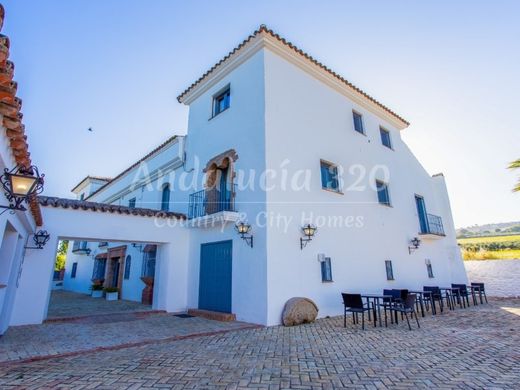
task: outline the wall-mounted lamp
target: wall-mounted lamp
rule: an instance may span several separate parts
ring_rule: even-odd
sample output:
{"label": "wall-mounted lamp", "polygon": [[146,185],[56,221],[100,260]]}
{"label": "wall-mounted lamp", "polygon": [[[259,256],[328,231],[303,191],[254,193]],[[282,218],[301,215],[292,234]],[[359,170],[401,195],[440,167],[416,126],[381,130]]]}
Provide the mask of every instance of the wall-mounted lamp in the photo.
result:
{"label": "wall-mounted lamp", "polygon": [[409,254],[413,253],[411,252],[419,248],[421,241],[418,237],[414,237],[410,242],[411,246],[408,246],[409,252]]}
{"label": "wall-mounted lamp", "polygon": [[26,245],[25,249],[42,249],[49,240],[50,239],[50,235],[47,231],[41,230],[39,231],[33,235],[33,240],[36,246],[32,247],[27,247]]}
{"label": "wall-mounted lamp", "polygon": [[240,222],[235,225],[236,232],[237,231],[238,232],[241,238],[245,240],[248,245],[252,248],[253,248],[253,238],[252,234],[250,234],[251,229],[251,225],[244,222]]}
{"label": "wall-mounted lamp", "polygon": [[309,224],[307,224],[302,227],[302,231],[305,236],[305,238],[300,238],[300,242],[301,250],[307,245],[309,241],[311,241],[315,234],[316,234],[317,228],[316,226]]}
{"label": "wall-mounted lamp", "polygon": [[27,168],[19,166],[17,166],[10,171],[6,168],[3,175],[0,177],[0,181],[3,187],[6,197],[9,202],[9,206],[0,205],[0,208],[11,210],[25,211],[27,209],[22,205],[23,201],[28,202],[31,196],[41,193],[43,191],[44,175],[40,175],[37,167],[31,166]]}

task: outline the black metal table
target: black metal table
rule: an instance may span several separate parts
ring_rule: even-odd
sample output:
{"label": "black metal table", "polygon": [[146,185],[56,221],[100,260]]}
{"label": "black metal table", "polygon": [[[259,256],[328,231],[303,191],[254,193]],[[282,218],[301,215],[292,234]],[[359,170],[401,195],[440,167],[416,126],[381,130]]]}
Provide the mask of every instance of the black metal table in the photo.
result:
{"label": "black metal table", "polygon": [[[424,318],[425,317],[424,304],[424,295],[431,295],[431,292],[427,291],[413,290],[411,290],[408,292],[416,295],[416,304],[418,301],[420,308],[422,317]],[[432,312],[434,311],[432,308]]]}
{"label": "black metal table", "polygon": [[445,293],[446,300],[448,304],[448,308],[451,310],[455,310],[455,296],[458,296],[460,308],[462,308],[462,303],[460,295],[460,288],[448,287],[440,287],[441,293],[441,295],[443,290]]}
{"label": "black metal table", "polygon": [[[361,294],[361,297],[366,299],[367,304],[369,305],[371,300],[373,301],[372,310],[373,310],[374,322],[374,326],[377,326],[377,320],[379,321],[379,325],[382,326],[381,314],[380,303],[380,299],[388,299],[391,303],[393,298],[391,295],[379,294]],[[376,305],[377,307],[377,312],[376,309]]]}

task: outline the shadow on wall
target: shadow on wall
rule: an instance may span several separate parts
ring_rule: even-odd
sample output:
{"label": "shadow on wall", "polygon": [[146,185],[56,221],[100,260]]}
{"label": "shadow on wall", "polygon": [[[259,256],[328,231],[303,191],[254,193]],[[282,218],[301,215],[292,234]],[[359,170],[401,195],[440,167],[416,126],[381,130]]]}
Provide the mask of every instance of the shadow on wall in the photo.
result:
{"label": "shadow on wall", "polygon": [[464,261],[465,268],[470,282],[481,282],[485,283],[487,295],[501,297],[520,297],[520,259],[512,260],[486,260]]}

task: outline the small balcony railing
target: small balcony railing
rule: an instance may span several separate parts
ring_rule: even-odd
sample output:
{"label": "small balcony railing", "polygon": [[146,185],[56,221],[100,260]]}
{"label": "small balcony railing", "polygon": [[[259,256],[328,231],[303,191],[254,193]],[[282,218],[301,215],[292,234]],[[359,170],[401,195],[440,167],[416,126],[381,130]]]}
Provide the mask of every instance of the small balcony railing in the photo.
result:
{"label": "small balcony railing", "polygon": [[422,226],[421,233],[422,234],[431,234],[441,236],[445,236],[445,234],[443,226],[442,218],[439,216],[431,214],[427,214],[427,219],[426,224],[420,224],[426,226]]}
{"label": "small balcony railing", "polygon": [[91,250],[88,247],[88,242],[86,241],[74,241],[72,252],[76,254],[90,254]]}
{"label": "small balcony railing", "polygon": [[235,205],[236,185],[234,185],[230,188],[215,188],[202,190],[189,195],[189,203],[188,218],[190,219],[202,217],[225,211],[236,212]]}

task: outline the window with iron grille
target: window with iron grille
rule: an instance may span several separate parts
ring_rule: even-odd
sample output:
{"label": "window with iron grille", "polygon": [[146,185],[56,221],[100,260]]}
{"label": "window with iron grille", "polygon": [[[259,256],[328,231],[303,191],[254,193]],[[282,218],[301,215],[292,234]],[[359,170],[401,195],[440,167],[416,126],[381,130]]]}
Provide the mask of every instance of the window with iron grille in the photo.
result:
{"label": "window with iron grille", "polygon": [[426,260],[426,266],[429,279],[430,278],[434,278],[434,276],[431,262],[430,260]]}
{"label": "window with iron grille", "polygon": [[385,263],[387,280],[394,280],[393,270],[392,261],[390,260],[386,260]]}
{"label": "window with iron grille", "polygon": [[135,197],[130,199],[129,198],[128,207],[131,208],[135,208],[136,206],[136,199]]}
{"label": "window with iron grille", "polygon": [[71,273],[71,278],[76,278],[77,268],[78,264],[76,261],[74,264],[73,262]]}
{"label": "window with iron grille", "polygon": [[124,279],[128,279],[130,278],[131,264],[131,257],[132,256],[128,255],[125,260],[124,278]]}
{"label": "window with iron grille", "polygon": [[106,260],[104,259],[95,259],[94,262],[94,266],[93,270],[92,279],[99,280],[104,279],[105,275]]}
{"label": "window with iron grille", "polygon": [[332,282],[331,260],[331,258],[330,257],[326,257],[322,262],[321,260],[321,266],[322,282]]}

